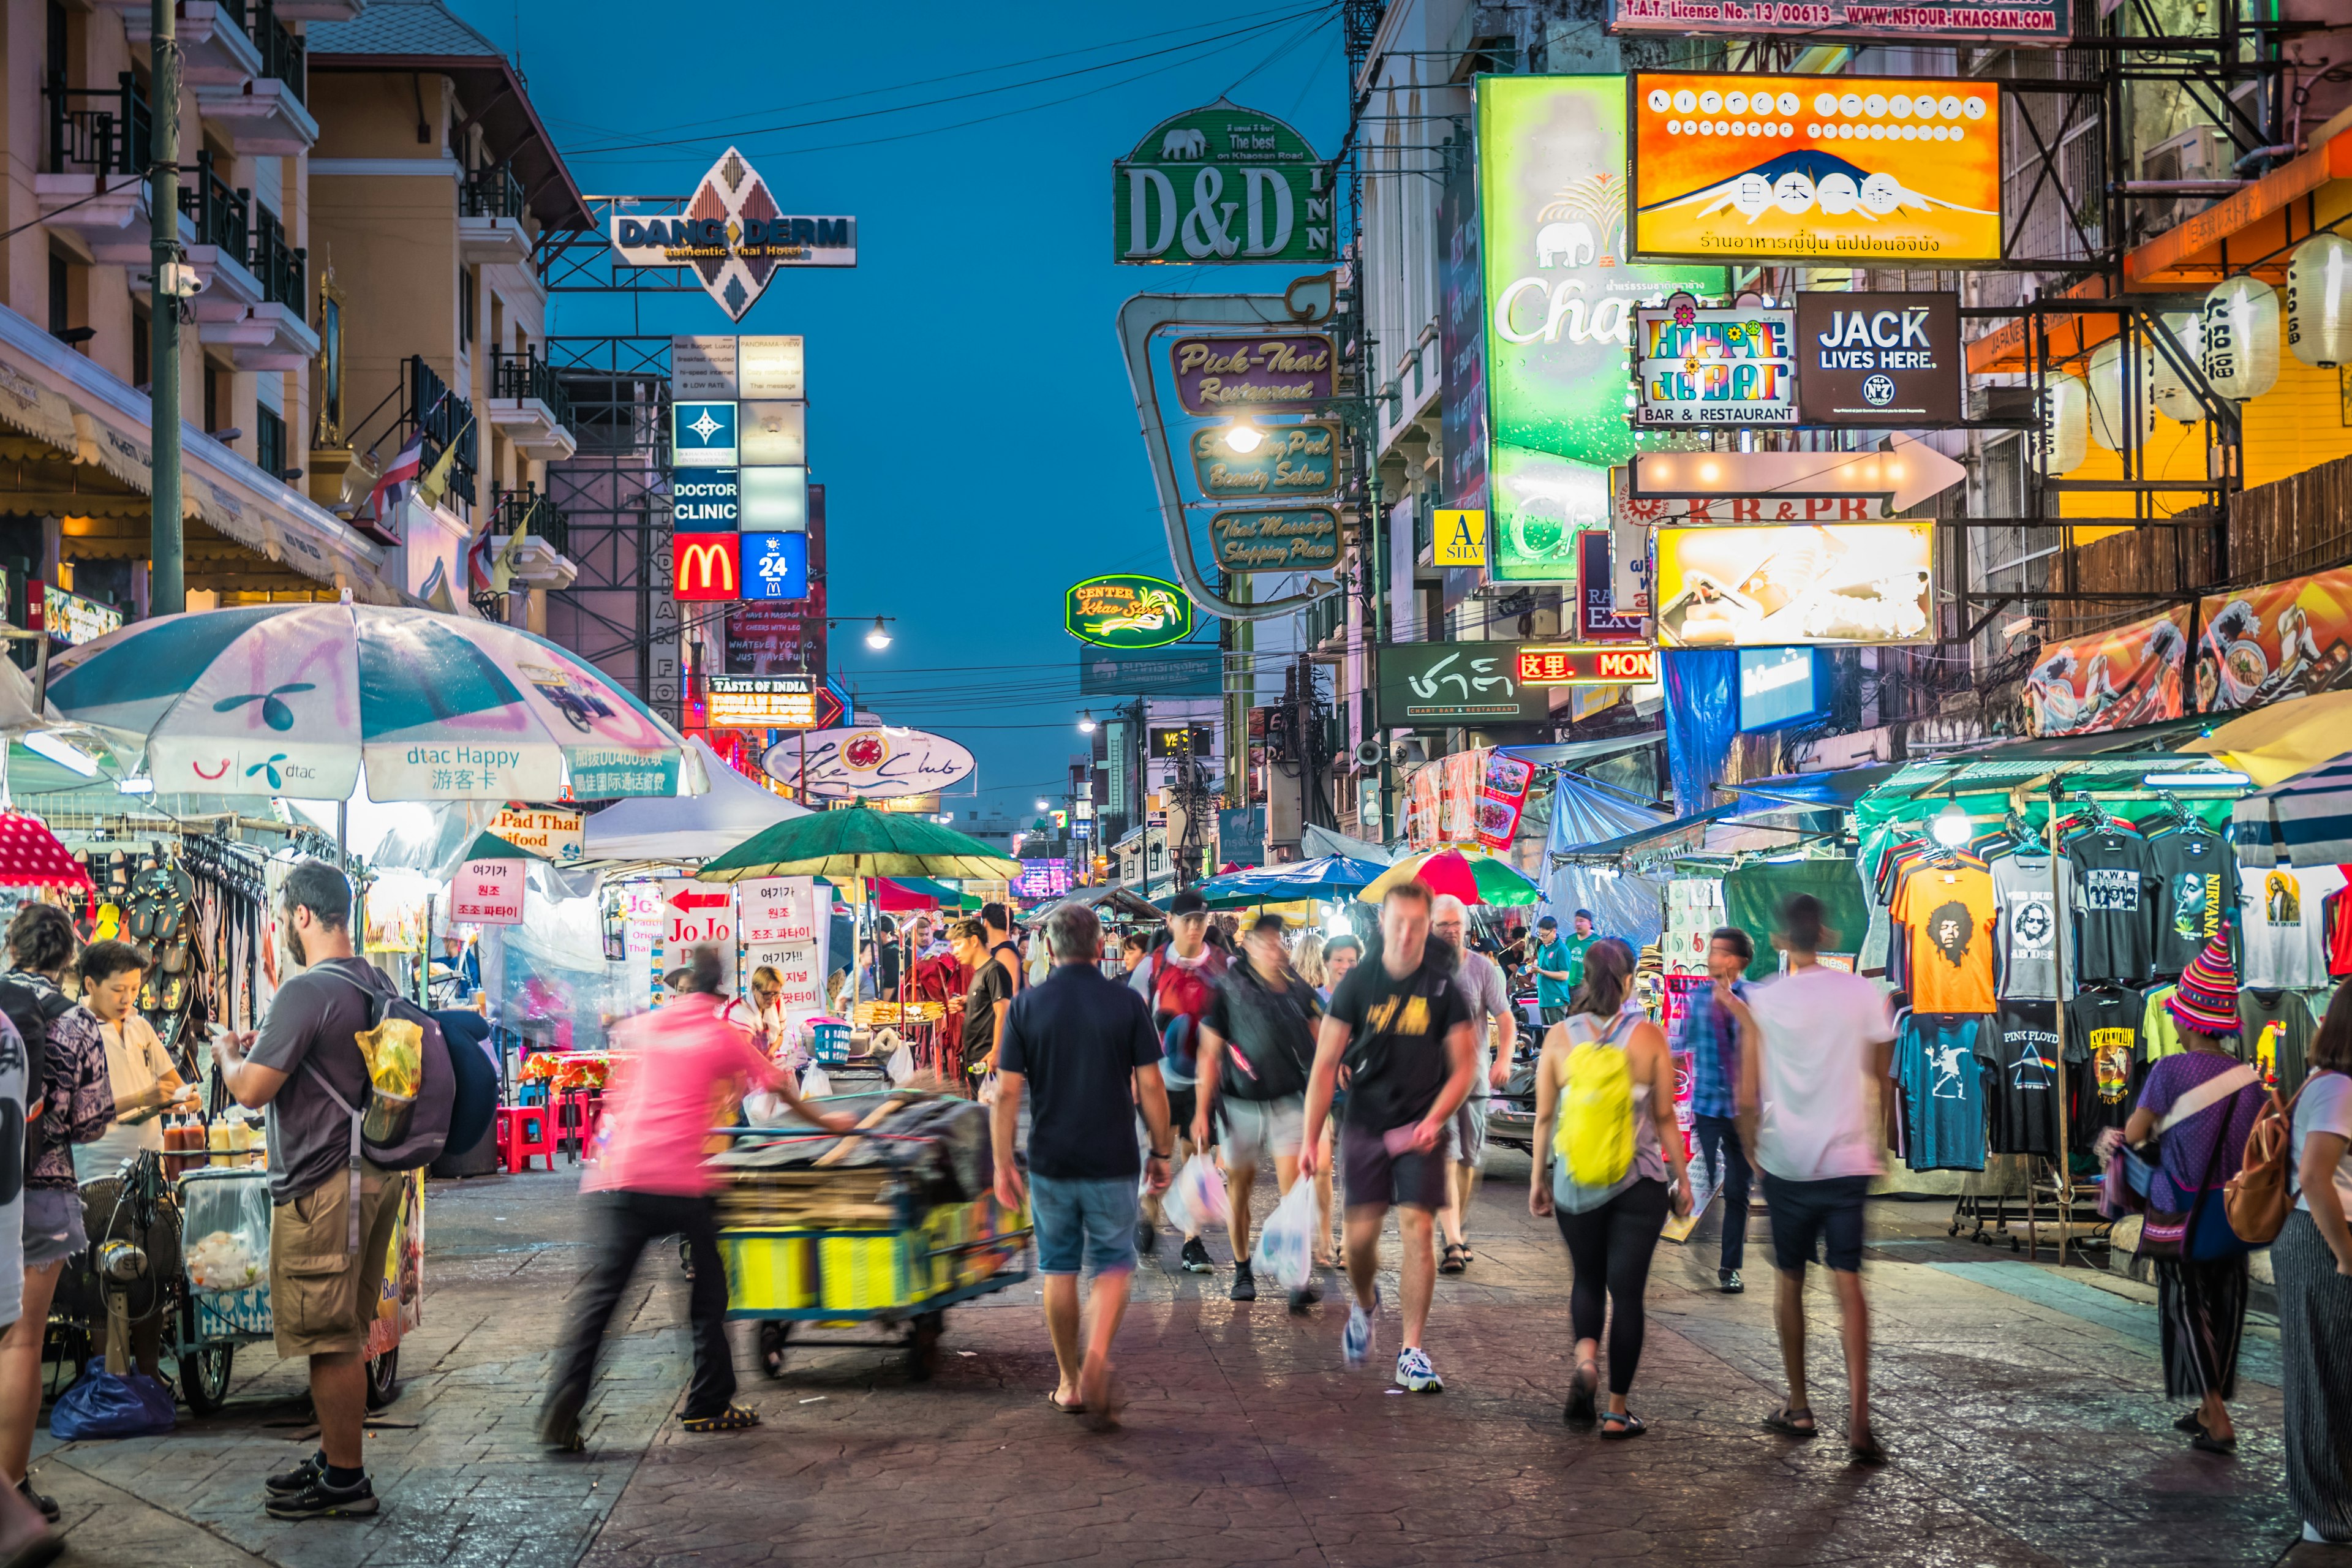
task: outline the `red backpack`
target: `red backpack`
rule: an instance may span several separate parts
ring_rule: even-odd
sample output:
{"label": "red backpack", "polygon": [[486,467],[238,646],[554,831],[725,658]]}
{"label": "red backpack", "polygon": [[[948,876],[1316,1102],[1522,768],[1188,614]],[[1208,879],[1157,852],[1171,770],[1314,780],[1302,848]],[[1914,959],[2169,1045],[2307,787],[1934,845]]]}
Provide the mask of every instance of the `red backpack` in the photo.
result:
{"label": "red backpack", "polygon": [[1164,945],[1153,952],[1150,984],[1157,1025],[1160,1015],[1183,1017],[1189,1026],[1184,1032],[1186,1056],[1191,1056],[1196,1047],[1198,1024],[1213,997],[1214,981],[1222,969],[1216,950],[1210,949],[1203,963],[1194,967],[1176,965],[1169,961],[1170,947]]}

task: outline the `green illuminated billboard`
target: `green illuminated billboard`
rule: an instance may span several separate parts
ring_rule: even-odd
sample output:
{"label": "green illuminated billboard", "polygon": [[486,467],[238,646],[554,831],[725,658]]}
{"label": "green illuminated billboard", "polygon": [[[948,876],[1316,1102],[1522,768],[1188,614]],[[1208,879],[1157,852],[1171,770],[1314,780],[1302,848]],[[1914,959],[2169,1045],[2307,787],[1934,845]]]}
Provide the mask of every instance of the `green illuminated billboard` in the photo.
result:
{"label": "green illuminated billboard", "polygon": [[1719,296],[1726,287],[1723,268],[1695,265],[1631,265],[1628,257],[1625,78],[1597,76],[1481,76],[1475,80],[1479,205],[1484,274],[1494,578],[1518,581],[1573,581],[1575,548],[1562,531],[1606,525],[1606,468],[1626,461],[1636,447],[1628,412],[1633,310],[1678,289]]}

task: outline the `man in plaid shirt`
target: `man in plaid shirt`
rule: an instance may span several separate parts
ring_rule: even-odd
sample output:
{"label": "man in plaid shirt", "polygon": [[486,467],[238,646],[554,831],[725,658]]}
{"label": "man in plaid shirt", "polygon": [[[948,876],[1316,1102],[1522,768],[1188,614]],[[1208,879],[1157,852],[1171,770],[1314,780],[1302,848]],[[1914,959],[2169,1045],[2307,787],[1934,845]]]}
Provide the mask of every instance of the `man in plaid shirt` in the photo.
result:
{"label": "man in plaid shirt", "polygon": [[[1752,1173],[1734,1122],[1740,1064],[1738,1026],[1730,1011],[1718,1005],[1714,987],[1692,993],[1675,1048],[1690,1054],[1692,1065],[1691,1103],[1699,1153],[1710,1180],[1720,1187],[1724,1202],[1718,1281],[1722,1293],[1739,1293],[1745,1289],[1741,1277]],[[1745,995],[1748,988],[1742,978],[1753,957],[1753,944],[1747,931],[1727,925],[1710,933],[1707,973],[1718,984],[1728,984],[1735,994]]]}

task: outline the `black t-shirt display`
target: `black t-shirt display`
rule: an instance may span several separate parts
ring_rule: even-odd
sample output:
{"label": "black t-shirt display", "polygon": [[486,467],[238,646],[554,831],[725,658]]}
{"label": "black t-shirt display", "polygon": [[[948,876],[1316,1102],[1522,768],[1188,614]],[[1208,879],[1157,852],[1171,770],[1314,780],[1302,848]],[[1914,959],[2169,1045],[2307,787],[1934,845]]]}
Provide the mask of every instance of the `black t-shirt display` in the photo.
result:
{"label": "black t-shirt display", "polygon": [[1324,1009],[1314,989],[1295,974],[1285,974],[1277,984],[1265,982],[1247,961],[1234,964],[1221,982],[1202,1019],[1202,1026],[1227,1042],[1227,1056],[1219,1063],[1218,1094],[1226,1099],[1256,1101],[1284,1099],[1304,1093],[1316,1049],[1316,1025]]}
{"label": "black t-shirt display", "polygon": [[2153,896],[2160,887],[2150,869],[2147,842],[2135,834],[2110,830],[2084,834],[2068,847],[2076,872],[2080,938],[2079,979],[2086,984],[2104,980],[2138,985],[2152,973]]}
{"label": "black t-shirt display", "polygon": [[1331,996],[1330,1016],[1349,1027],[1350,1038],[1344,1060],[1350,1072],[1346,1114],[1349,1125],[1378,1133],[1421,1121],[1433,1107],[1450,1073],[1444,1040],[1454,1026],[1469,1023],[1470,1007],[1454,973],[1436,968],[1426,952],[1422,965],[1402,979],[1392,978],[1379,957],[1368,958],[1350,971]]}
{"label": "black t-shirt display", "polygon": [[2054,1156],[2058,1152],[2066,1098],[2058,1055],[2054,1003],[2021,1001],[2005,1004],[1996,1019],[1996,1027],[1986,1035],[1994,1054],[1988,1064],[1988,1148],[1996,1153]]}
{"label": "black t-shirt display", "polygon": [[2070,1148],[2086,1151],[2103,1129],[2121,1126],[2129,1116],[2136,1089],[2144,1003],[2139,994],[2120,988],[2086,992],[2068,1002],[2066,1061],[2070,1064],[2072,1110],[2069,1136]]}
{"label": "black t-shirt display", "polygon": [[992,959],[976,971],[964,1001],[961,1042],[966,1066],[979,1063],[992,1048],[995,1039],[994,1003],[1012,1000],[1013,993],[1012,983],[1001,962]]}
{"label": "black t-shirt display", "polygon": [[2154,931],[2153,973],[2176,977],[2233,919],[2238,900],[2239,873],[2227,844],[2217,835],[2199,825],[2159,834],[2148,843],[2149,866],[2158,882]]}
{"label": "black t-shirt display", "polygon": [[1136,1068],[1158,1064],[1160,1043],[1151,1028],[1149,1005],[1129,986],[1106,977],[1091,963],[1057,963],[1045,981],[1024,990],[1010,1007],[999,1057],[1001,1071],[1024,1075],[1031,1110],[1030,1169],[1034,1173],[1059,1180],[1136,1179],[1141,1173],[1141,1155],[1137,1142],[1132,1076]]}

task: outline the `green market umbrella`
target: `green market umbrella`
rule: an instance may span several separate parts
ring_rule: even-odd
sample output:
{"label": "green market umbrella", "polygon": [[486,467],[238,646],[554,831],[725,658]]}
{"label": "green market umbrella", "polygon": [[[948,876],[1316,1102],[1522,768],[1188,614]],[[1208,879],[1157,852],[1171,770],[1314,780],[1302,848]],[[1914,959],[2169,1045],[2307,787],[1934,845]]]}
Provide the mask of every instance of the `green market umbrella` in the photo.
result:
{"label": "green market umbrella", "polygon": [[698,880],[726,881],[807,875],[840,881],[885,877],[1009,879],[1021,873],[1020,862],[971,837],[916,815],[876,811],[862,805],[820,812],[774,825],[703,865]]}

